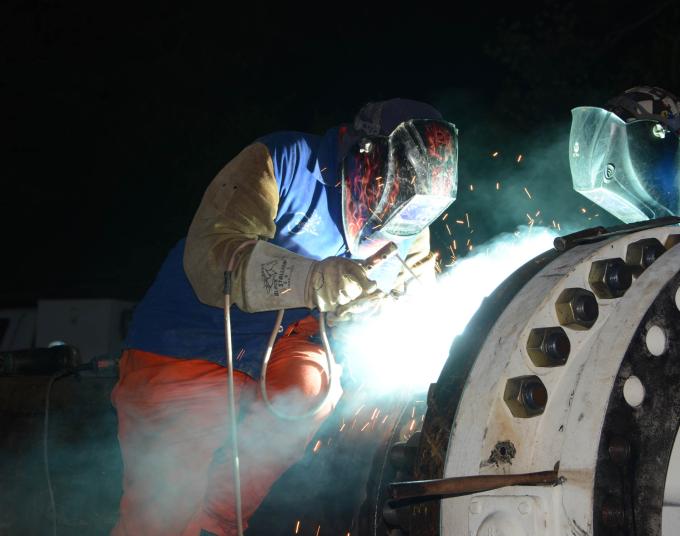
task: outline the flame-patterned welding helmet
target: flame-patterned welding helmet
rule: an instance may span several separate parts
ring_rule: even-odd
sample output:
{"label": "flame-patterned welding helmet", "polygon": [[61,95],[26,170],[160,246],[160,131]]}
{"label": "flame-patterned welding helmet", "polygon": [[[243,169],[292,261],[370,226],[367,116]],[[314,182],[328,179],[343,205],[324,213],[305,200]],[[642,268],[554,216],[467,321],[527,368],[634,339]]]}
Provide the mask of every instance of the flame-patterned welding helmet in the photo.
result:
{"label": "flame-patterned welding helmet", "polygon": [[456,198],[458,147],[456,126],[443,120],[414,119],[400,124],[387,136],[376,135],[363,137],[351,147],[342,164],[342,188],[343,222],[347,243],[353,255],[362,256],[370,254],[387,241],[399,242],[417,235],[433,222]]}
{"label": "flame-patterned welding helmet", "polygon": [[651,118],[625,120],[612,111],[594,107],[579,107],[572,110],[572,120],[569,155],[574,189],[626,223],[672,215],[680,215],[680,155],[678,135],[669,129],[669,123]]}

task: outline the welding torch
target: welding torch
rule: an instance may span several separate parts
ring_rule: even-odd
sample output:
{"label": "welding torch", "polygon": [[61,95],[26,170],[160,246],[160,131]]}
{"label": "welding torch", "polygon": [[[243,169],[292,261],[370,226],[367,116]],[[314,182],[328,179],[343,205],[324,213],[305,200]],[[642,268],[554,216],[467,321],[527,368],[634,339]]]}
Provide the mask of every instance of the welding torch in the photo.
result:
{"label": "welding torch", "polygon": [[[368,295],[360,297],[344,305],[340,306],[336,312],[326,314],[326,321],[330,327],[334,327],[343,322],[348,320],[354,316],[368,313],[374,311],[385,298],[387,294],[380,290],[377,290]],[[395,256],[401,260],[398,254],[398,248],[394,242],[388,242],[367,258],[358,262],[362,265],[368,274],[384,262]]]}

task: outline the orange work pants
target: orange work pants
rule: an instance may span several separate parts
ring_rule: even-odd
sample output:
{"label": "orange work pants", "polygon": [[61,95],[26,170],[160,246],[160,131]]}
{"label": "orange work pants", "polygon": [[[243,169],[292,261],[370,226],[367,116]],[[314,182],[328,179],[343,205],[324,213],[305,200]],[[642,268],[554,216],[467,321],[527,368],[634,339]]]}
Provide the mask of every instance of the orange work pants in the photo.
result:
{"label": "orange work pants", "polygon": [[[174,358],[136,350],[127,350],[120,361],[120,378],[112,393],[112,400],[119,417],[119,438],[124,465],[123,488],[119,519],[111,534],[115,536],[199,536],[202,530],[221,536],[236,535],[235,499],[233,490],[232,453],[230,448],[227,391],[227,369],[210,361]],[[319,413],[312,417],[293,421],[280,419],[265,407],[258,382],[236,370],[234,382],[235,396],[239,413],[238,432],[243,517],[245,522],[253,514],[279,476],[302,456],[307,445],[337,401],[340,389],[334,388],[334,395]],[[274,406],[286,413],[301,414],[315,406],[328,388],[328,371],[323,349],[308,338],[319,329],[316,319],[309,317],[290,327],[274,346],[267,372],[267,393]]]}

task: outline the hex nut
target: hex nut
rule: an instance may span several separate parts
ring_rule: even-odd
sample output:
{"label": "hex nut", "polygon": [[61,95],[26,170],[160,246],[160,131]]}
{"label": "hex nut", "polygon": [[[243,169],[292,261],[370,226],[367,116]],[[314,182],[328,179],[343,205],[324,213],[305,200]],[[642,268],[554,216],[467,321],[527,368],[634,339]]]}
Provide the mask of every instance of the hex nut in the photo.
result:
{"label": "hex nut", "polygon": [[545,386],[537,376],[522,376],[508,379],[505,386],[504,395],[504,400],[513,416],[519,418],[530,418],[541,414],[544,412],[548,396]]}
{"label": "hex nut", "polygon": [[672,234],[667,237],[664,245],[667,250],[670,249],[676,245],[680,243],[680,234]]}
{"label": "hex nut", "polygon": [[591,266],[588,279],[590,287],[598,298],[607,299],[618,298],[624,295],[632,283],[632,269],[620,258],[613,258],[603,260],[595,261]]}
{"label": "hex nut", "polygon": [[560,325],[577,330],[586,330],[593,326],[597,319],[599,314],[599,308],[594,294],[586,289],[578,288],[567,288],[562,291],[555,304],[557,317]]}
{"label": "hex nut", "polygon": [[662,245],[660,241],[655,238],[647,238],[631,243],[628,247],[626,253],[626,264],[632,268],[634,277],[637,277],[655,261],[660,256],[666,251],[666,248]]}
{"label": "hex nut", "polygon": [[567,361],[570,351],[570,341],[564,329],[560,327],[547,327],[545,328],[536,328],[532,329],[529,335],[526,348],[529,356],[534,365],[538,367],[554,367],[564,365]]}

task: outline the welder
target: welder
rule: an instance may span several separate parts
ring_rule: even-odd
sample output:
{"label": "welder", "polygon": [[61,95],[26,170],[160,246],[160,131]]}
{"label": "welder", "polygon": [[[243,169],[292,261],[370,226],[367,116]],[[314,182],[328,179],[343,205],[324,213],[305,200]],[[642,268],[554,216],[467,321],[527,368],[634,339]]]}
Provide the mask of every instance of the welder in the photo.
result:
{"label": "welder", "polygon": [[[260,138],[230,161],[209,184],[185,238],[170,252],[150,289],[135,311],[120,366],[120,378],[111,397],[119,415],[119,436],[124,464],[123,494],[114,535],[235,535],[237,510],[247,522],[276,479],[304,453],[305,448],[342,393],[319,339],[319,312],[335,315],[336,321],[352,321],[354,306],[401,289],[409,277],[434,277],[434,257],[429,248],[428,225],[454,201],[457,187],[457,131],[433,106],[412,100],[394,99],[365,105],[352,123],[331,129],[322,137],[283,131]],[[392,241],[407,266],[401,272],[385,270],[379,278],[360,261]],[[241,492],[233,485],[227,400],[232,393],[237,403]],[[231,266],[228,343],[234,352],[233,392],[228,393],[225,366],[225,271]],[[268,409],[258,382],[269,340],[274,340],[266,370],[265,395],[272,403]],[[292,420],[281,419],[277,414],[299,415],[317,406],[312,417]],[[281,309],[284,317],[275,339],[269,335]]]}
{"label": "welder", "polygon": [[671,216],[680,215],[680,100],[668,90],[652,86],[636,86],[609,100],[602,108],[585,106],[573,109],[569,153],[574,189],[626,223]]}

